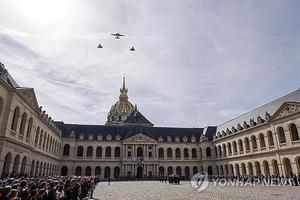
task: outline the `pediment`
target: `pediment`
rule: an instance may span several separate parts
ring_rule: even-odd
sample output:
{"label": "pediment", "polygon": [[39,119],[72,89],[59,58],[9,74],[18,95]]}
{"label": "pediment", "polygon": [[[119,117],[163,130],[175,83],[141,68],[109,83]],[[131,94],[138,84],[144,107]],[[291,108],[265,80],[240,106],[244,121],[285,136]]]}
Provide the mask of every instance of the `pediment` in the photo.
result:
{"label": "pediment", "polygon": [[16,90],[19,95],[30,105],[35,109],[38,110],[39,108],[37,99],[34,91],[33,88],[17,88]]}
{"label": "pediment", "polygon": [[155,142],[155,143],[158,141],[142,133],[137,133],[139,134],[136,134],[124,140],[124,142],[131,142],[138,143],[151,142]]}
{"label": "pediment", "polygon": [[275,120],[298,113],[300,113],[300,103],[296,102],[286,102],[282,104],[279,108],[273,115],[271,119],[271,120]]}

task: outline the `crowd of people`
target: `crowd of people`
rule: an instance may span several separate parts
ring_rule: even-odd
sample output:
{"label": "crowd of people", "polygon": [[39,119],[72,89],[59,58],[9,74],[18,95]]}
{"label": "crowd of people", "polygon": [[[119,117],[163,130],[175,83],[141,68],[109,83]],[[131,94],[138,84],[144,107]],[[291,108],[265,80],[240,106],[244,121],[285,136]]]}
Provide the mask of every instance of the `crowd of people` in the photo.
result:
{"label": "crowd of people", "polygon": [[23,177],[17,177],[1,178],[0,183],[0,200],[79,200],[83,199],[87,197],[92,198],[93,196],[93,192],[95,188],[97,183],[99,182],[99,178],[95,177],[65,177],[67,176],[37,177],[27,178]]}

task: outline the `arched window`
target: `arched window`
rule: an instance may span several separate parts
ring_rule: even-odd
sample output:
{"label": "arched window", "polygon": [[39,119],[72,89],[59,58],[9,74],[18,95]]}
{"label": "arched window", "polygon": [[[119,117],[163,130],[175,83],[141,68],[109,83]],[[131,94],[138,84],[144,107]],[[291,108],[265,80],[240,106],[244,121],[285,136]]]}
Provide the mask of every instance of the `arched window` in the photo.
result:
{"label": "arched window", "polygon": [[240,171],[238,163],[236,163],[235,166],[236,174],[234,175],[239,176],[240,176]]}
{"label": "arched window", "polygon": [[63,166],[61,169],[61,176],[65,176],[68,175],[68,170],[67,166]]}
{"label": "arched window", "polygon": [[243,143],[241,139],[239,139],[238,142],[239,149],[239,153],[241,153],[242,155],[243,151]]}
{"label": "arched window", "polygon": [[82,172],[82,168],[79,166],[77,166],[75,170],[75,175],[77,176],[81,176]]}
{"label": "arched window", "polygon": [[91,167],[89,166],[87,166],[85,170],[85,176],[91,176]]}
{"label": "arched window", "polygon": [[64,147],[63,152],[63,156],[69,156],[70,150],[70,145],[69,144],[65,144]]}
{"label": "arched window", "polygon": [[223,155],[226,156],[227,155],[226,146],[224,143],[222,146],[223,151]]}
{"label": "arched window", "polygon": [[277,160],[273,159],[275,160],[272,160],[273,174],[274,176],[278,176],[279,174],[279,169],[278,165]]}
{"label": "arched window", "polygon": [[21,135],[24,135],[25,127],[27,119],[27,114],[24,112],[22,116],[21,121],[19,132]]}
{"label": "arched window", "polygon": [[17,155],[16,156],[14,160],[13,168],[13,172],[19,172],[20,157],[21,156]]}
{"label": "arched window", "polygon": [[41,128],[37,127],[35,138],[35,144],[39,143],[38,142],[39,137],[40,129]]}
{"label": "arched window", "polygon": [[98,158],[102,157],[102,147],[98,146],[96,149],[96,157]]}
{"label": "arched window", "polygon": [[120,155],[120,147],[115,147],[114,156],[114,157],[118,157],[119,159]]}
{"label": "arched window", "polygon": [[12,157],[11,153],[7,153],[5,157],[3,168],[3,172],[8,174],[10,171],[10,169]]}
{"label": "arched window", "polygon": [[211,149],[212,148],[208,147],[206,149],[206,157],[211,157]]}
{"label": "arched window", "polygon": [[255,163],[256,175],[259,176],[261,175],[261,169],[260,164],[257,160]]}
{"label": "arched window", "polygon": [[27,157],[25,156],[22,160],[21,164],[21,168],[20,173],[24,174],[25,173],[25,169],[27,164]]}
{"label": "arched window", "polygon": [[173,169],[170,165],[168,168],[168,175],[174,174],[173,173]]}
{"label": "arched window", "polygon": [[232,154],[231,143],[229,141],[227,144],[228,150],[228,154],[231,155]]}
{"label": "arched window", "polygon": [[17,106],[14,111],[12,122],[11,126],[11,130],[16,131],[18,123],[20,110]]}
{"label": "arched window", "polygon": [[236,156],[237,152],[237,145],[236,141],[233,141],[233,146],[232,144],[233,148],[233,151]]}
{"label": "arched window", "polygon": [[220,158],[222,155],[222,150],[221,145],[218,145],[218,150]]}
{"label": "arched window", "polygon": [[244,143],[245,141],[245,147],[246,151],[249,151],[250,149],[250,145],[249,140],[246,136]]}
{"label": "arched window", "polygon": [[280,144],[285,143],[286,143],[286,139],[285,135],[284,130],[282,127],[278,127],[277,130],[279,139],[279,143],[282,143]]}
{"label": "arched window", "polygon": [[180,158],[181,157],[180,153],[180,149],[178,148],[177,147],[175,151],[176,157],[176,158]]}
{"label": "arched window", "polygon": [[88,157],[92,157],[93,155],[93,147],[92,146],[88,146],[87,151],[86,157],[87,156]]}
{"label": "arched window", "polygon": [[39,146],[43,145],[42,144],[42,139],[43,141],[44,132],[42,128],[41,133],[39,139]]}
{"label": "arched window", "polygon": [[168,158],[172,158],[172,150],[173,149],[169,148],[167,150],[167,156]]}
{"label": "arched window", "polygon": [[177,167],[176,168],[176,175],[180,177],[181,175],[181,167],[179,166]]}
{"label": "arched window", "polygon": [[257,143],[256,138],[253,134],[251,137],[251,141],[253,149],[254,150],[258,149],[257,148]]}
{"label": "arched window", "polygon": [[290,131],[291,139],[292,141],[296,141],[299,140],[299,135],[296,125],[293,123],[291,123],[289,129],[290,127]]}
{"label": "arched window", "polygon": [[105,167],[104,172],[104,176],[105,178],[109,178],[111,176],[111,172],[110,167]]}
{"label": "arched window", "polygon": [[164,149],[163,148],[159,148],[159,158],[164,158]]}
{"label": "arched window", "polygon": [[270,175],[270,170],[269,165],[267,161],[263,161],[264,175]]}
{"label": "arched window", "polygon": [[198,174],[198,170],[197,166],[194,166],[193,169],[193,174],[194,176],[197,172]]}
{"label": "arched window", "polygon": [[195,158],[193,159],[197,158],[197,152],[195,148],[193,148],[192,151],[192,158]]}
{"label": "arched window", "polygon": [[184,158],[188,158],[189,156],[189,150],[186,148],[184,148]]}
{"label": "arched window", "polygon": [[33,124],[33,119],[31,118],[30,117],[29,122],[27,127],[27,131],[26,136],[28,138],[30,138]]}
{"label": "arched window", "polygon": [[242,175],[246,175],[246,165],[243,163],[241,163],[241,171]]}
{"label": "arched window", "polygon": [[114,178],[117,179],[119,178],[120,174],[120,168],[118,166],[114,168]]}
{"label": "arched window", "polygon": [[98,165],[95,169],[95,175],[97,176],[101,175],[101,167],[99,166]]}
{"label": "arched window", "polygon": [[106,147],[105,153],[105,157],[111,157],[111,147]]}
{"label": "arched window", "polygon": [[[201,160],[202,158],[202,148],[200,148],[199,151],[199,156]],[[217,150],[216,152],[216,157],[217,155]]]}
{"label": "arched window", "polygon": [[83,146],[79,146],[77,149],[77,157],[83,157]]}
{"label": "arched window", "polygon": [[265,148],[265,139],[263,134],[261,132],[259,135],[260,148]]}
{"label": "arched window", "polygon": [[208,174],[209,175],[213,175],[213,171],[212,166],[208,166],[207,170]]}
{"label": "arched window", "polygon": [[271,131],[268,131],[267,134],[269,146],[274,146],[274,144],[273,135]]}
{"label": "arched window", "polygon": [[190,177],[190,169],[187,165],[187,167],[185,167],[185,177],[188,178]]}
{"label": "arched window", "polygon": [[285,175],[287,177],[292,177],[293,175],[293,171],[292,169],[290,160],[288,158],[284,158],[282,163],[283,163]]}

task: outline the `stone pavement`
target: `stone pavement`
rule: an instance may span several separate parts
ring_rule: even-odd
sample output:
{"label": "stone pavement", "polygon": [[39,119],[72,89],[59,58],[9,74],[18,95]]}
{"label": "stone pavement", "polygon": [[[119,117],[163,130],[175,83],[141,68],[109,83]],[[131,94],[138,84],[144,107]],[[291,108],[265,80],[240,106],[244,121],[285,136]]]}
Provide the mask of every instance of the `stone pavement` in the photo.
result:
{"label": "stone pavement", "polygon": [[254,199],[261,200],[266,200],[273,199],[280,200],[284,199],[295,200],[300,200],[300,187],[292,186],[275,187],[261,186],[231,187],[227,186],[223,187],[219,186],[216,187],[210,186],[204,191],[199,193],[190,186],[190,182],[183,182],[179,185],[174,185],[157,181],[135,181],[131,182],[111,182],[111,186],[108,186],[107,182],[100,182],[95,189],[94,196],[95,200],[151,200],[181,200],[185,199],[192,200],[196,199],[207,200],[217,200],[221,199],[240,200],[245,199],[250,200]]}

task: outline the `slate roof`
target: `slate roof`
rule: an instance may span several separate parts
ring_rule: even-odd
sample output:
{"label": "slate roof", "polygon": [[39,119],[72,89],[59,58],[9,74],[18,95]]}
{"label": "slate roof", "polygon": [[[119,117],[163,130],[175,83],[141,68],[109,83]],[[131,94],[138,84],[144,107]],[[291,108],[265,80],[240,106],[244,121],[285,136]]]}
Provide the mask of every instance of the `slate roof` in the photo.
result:
{"label": "slate roof", "polygon": [[134,110],[127,118],[123,123],[125,124],[132,125],[138,125],[153,126],[153,124],[137,110]]}
{"label": "slate roof", "polygon": [[237,117],[222,124],[217,127],[217,132],[226,131],[227,128],[231,130],[232,126],[236,128],[239,122],[242,126],[244,121],[245,121],[249,124],[250,119],[254,119],[255,122],[258,116],[259,116],[263,118],[263,120],[266,113],[266,112],[270,114],[272,116],[279,108],[284,102],[300,102],[300,89],[297,90],[286,95],[262,106],[255,109],[251,111]]}
{"label": "slate roof", "polygon": [[[102,135],[103,140],[106,140],[106,135],[111,135],[113,141],[118,134],[121,138],[121,140],[128,138],[135,135],[135,134],[142,133],[154,139],[158,140],[159,137],[162,137],[166,142],[168,136],[171,136],[173,142],[176,136],[180,137],[180,142],[185,135],[189,142],[193,136],[195,137],[197,142],[199,142],[200,137],[203,133],[204,128],[183,128],[161,127],[149,127],[140,125],[132,126],[117,126],[95,125],[88,125],[70,124],[66,124],[62,122],[56,122],[57,126],[62,130],[62,136],[66,138],[66,137],[70,137],[71,133],[75,133],[75,138],[79,139],[80,135],[84,135],[84,140],[88,139],[89,135],[93,135],[95,141],[98,135]],[[208,134],[215,129],[209,128]]]}
{"label": "slate roof", "polygon": [[19,86],[11,76],[8,72],[4,65],[4,63],[3,65],[0,61],[0,79],[2,79],[6,84],[12,88],[16,88],[19,87]]}

